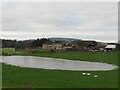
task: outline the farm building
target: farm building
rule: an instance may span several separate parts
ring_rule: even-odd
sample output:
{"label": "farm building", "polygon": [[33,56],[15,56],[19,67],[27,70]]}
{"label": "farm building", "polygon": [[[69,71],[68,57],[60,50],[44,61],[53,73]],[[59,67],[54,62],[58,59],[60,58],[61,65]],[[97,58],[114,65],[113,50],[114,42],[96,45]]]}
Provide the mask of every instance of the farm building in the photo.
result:
{"label": "farm building", "polygon": [[67,44],[63,46],[63,50],[66,51],[76,51],[77,49],[74,45],[68,44]]}
{"label": "farm building", "polygon": [[52,44],[43,44],[42,48],[45,49],[49,49],[58,50],[63,49],[63,45],[59,43],[54,43]]}
{"label": "farm building", "polygon": [[105,48],[106,51],[111,51],[116,49],[116,45],[107,45]]}
{"label": "farm building", "polygon": [[68,49],[74,48],[71,46],[66,46],[68,45],[64,46],[63,45],[63,50]]}
{"label": "farm building", "polygon": [[70,43],[60,42],[62,41],[49,42],[42,45],[43,50],[44,49],[58,50],[62,51],[60,50],[69,51],[108,51],[115,50],[117,46],[116,45],[115,43],[109,43],[109,44],[93,41],[82,41],[76,40],[78,41],[74,41]]}

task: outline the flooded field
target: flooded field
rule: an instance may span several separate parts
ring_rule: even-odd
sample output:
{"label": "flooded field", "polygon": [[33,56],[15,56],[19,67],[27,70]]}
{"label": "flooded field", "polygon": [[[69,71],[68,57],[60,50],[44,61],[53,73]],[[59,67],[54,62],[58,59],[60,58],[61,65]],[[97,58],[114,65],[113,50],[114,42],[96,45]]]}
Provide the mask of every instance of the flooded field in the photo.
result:
{"label": "flooded field", "polygon": [[93,62],[81,61],[71,60],[63,59],[47,58],[43,57],[27,56],[1,56],[2,58],[2,62],[8,64],[22,67],[37,68],[50,69],[63,70],[67,70],[82,71],[106,71],[111,70],[119,68],[118,67],[114,65],[105,63]]}

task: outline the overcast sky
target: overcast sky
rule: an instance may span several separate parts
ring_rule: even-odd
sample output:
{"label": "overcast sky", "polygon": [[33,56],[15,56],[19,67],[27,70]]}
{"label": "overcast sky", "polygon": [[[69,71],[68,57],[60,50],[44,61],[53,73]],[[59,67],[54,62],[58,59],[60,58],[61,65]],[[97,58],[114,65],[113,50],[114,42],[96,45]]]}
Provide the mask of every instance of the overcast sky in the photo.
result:
{"label": "overcast sky", "polygon": [[33,39],[45,37],[56,37],[75,38],[80,39],[95,40],[107,42],[109,41],[113,42],[118,40],[118,3],[116,2],[106,2],[108,3],[102,2],[104,3],[96,2],[98,3],[92,2],[86,3],[78,2],[33,2],[35,3],[29,2],[5,2],[3,3],[2,12],[2,30],[3,28],[2,35],[4,35],[0,37],[4,38],[9,39],[17,39],[21,40],[28,39]]}

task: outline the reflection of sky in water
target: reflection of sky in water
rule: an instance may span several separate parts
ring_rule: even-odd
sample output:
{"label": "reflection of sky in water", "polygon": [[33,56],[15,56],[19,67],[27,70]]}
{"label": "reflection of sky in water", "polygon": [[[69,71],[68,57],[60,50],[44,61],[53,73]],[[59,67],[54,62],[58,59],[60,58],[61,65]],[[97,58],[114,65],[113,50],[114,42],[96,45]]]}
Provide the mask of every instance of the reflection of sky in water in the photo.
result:
{"label": "reflection of sky in water", "polygon": [[93,62],[79,61],[67,60],[63,59],[47,58],[41,57],[25,56],[2,56],[2,62],[4,63],[18,66],[23,67],[39,68],[50,69],[54,69],[67,70],[71,70],[82,71],[86,71],[84,70],[89,71],[105,71],[115,69],[118,67],[116,66],[114,66],[110,64],[102,63]]}

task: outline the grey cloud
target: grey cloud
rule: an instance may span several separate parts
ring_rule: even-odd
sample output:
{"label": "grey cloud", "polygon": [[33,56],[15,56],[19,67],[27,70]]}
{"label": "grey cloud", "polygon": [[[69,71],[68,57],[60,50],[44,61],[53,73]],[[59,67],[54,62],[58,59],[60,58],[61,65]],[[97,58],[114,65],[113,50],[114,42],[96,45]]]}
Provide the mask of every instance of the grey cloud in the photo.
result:
{"label": "grey cloud", "polygon": [[[62,3],[41,3],[43,2],[35,3],[27,3],[23,2],[25,3],[3,3],[3,36],[4,38],[8,37],[22,39],[28,38],[47,37],[51,37],[58,36],[65,37],[84,38],[100,40],[116,41],[117,39],[117,15],[117,3],[72,3]],[[23,33],[27,33],[24,37],[20,32]],[[101,36],[102,34],[102,38]]]}

